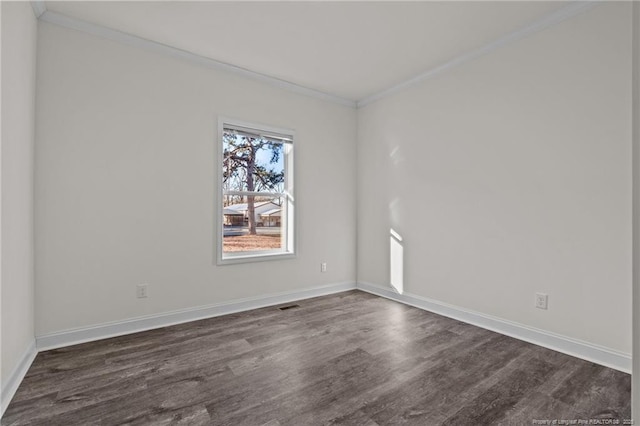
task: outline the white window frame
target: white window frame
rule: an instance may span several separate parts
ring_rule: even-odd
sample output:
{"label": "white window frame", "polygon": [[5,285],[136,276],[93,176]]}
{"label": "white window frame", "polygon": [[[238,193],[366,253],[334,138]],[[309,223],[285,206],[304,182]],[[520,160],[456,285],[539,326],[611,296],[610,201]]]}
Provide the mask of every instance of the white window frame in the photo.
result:
{"label": "white window frame", "polygon": [[[217,189],[216,214],[214,214],[216,237],[216,260],[218,265],[223,265],[254,262],[270,260],[279,260],[296,257],[297,249],[294,180],[294,149],[295,132],[292,130],[238,120],[220,116],[218,120],[218,131],[216,155],[217,167]],[[223,249],[224,239],[223,235],[224,229],[223,200],[224,200],[223,179],[223,135],[225,127],[249,132],[260,135],[270,136],[283,140],[284,171],[285,175],[284,191],[280,193],[256,192],[255,195],[272,195],[276,197],[282,197],[286,203],[285,214],[281,221],[281,226],[284,232],[281,249],[240,252],[232,254],[224,254]],[[228,191],[226,195],[250,195],[247,191]]]}

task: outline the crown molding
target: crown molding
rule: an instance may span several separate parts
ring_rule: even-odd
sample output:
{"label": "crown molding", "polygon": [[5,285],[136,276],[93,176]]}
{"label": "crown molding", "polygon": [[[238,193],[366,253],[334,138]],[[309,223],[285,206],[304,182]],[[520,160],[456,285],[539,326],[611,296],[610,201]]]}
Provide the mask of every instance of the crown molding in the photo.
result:
{"label": "crown molding", "polygon": [[444,63],[400,83],[356,101],[316,90],[274,77],[196,54],[188,51],[75,18],[47,10],[43,0],[37,0],[31,2],[35,14],[40,20],[67,28],[87,33],[132,46],[186,60],[211,68],[229,72],[269,84],[282,89],[323,100],[354,108],[360,108],[377,101],[400,92],[470,61],[490,53],[498,49],[578,15],[597,6],[604,2],[600,0],[573,1],[568,5],[537,20],[519,29],[505,35],[485,45],[459,55]]}
{"label": "crown molding", "polygon": [[592,8],[600,4],[600,1],[575,1],[570,4],[535,21],[519,29],[505,35],[483,46],[473,50],[468,51],[446,62],[405,81],[376,93],[362,99],[357,102],[357,109],[379,100],[395,94],[477,58],[488,54],[493,51],[564,21]]}
{"label": "crown molding", "polygon": [[263,82],[279,88],[303,95],[353,108],[357,107],[355,101],[306,87],[274,77],[222,62],[181,49],[130,34],[47,10],[39,17],[41,21],[105,38],[131,46],[185,60],[210,68],[230,72],[251,79]]}
{"label": "crown molding", "polygon": [[38,19],[46,12],[46,6],[44,1],[42,0],[35,0],[30,2],[31,5],[34,12],[35,17]]}

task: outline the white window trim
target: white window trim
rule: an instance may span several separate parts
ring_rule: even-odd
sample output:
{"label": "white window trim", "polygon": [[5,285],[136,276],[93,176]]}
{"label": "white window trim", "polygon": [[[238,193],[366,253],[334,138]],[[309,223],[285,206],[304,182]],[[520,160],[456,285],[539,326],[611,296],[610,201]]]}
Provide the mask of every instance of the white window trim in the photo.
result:
{"label": "white window trim", "polygon": [[217,180],[215,211],[214,218],[216,222],[214,229],[216,234],[214,240],[217,265],[224,265],[296,258],[298,250],[297,245],[297,225],[298,221],[295,204],[296,200],[295,189],[295,172],[294,161],[295,149],[285,155],[285,192],[290,200],[285,200],[291,203],[287,208],[287,250],[273,250],[242,252],[238,254],[223,256],[223,233],[224,229],[222,212],[223,208],[223,189],[222,185],[223,173],[223,145],[222,140],[225,125],[232,127],[240,127],[248,129],[259,130],[264,134],[272,134],[280,136],[291,136],[292,142],[296,141],[295,131],[256,123],[252,123],[227,117],[218,116],[218,128],[216,144]]}

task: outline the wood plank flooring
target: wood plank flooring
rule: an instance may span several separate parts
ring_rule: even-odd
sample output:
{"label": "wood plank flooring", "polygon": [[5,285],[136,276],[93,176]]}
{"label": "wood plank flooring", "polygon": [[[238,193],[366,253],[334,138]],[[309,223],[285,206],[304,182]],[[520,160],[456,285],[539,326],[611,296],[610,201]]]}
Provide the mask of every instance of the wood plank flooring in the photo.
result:
{"label": "wood plank flooring", "polygon": [[629,375],[463,323],[359,291],[353,291],[296,302],[299,307],[286,310],[270,307],[39,353],[1,421],[3,425],[254,425],[261,426],[342,425],[532,425],[534,420],[615,418],[621,420],[630,418],[630,379]]}

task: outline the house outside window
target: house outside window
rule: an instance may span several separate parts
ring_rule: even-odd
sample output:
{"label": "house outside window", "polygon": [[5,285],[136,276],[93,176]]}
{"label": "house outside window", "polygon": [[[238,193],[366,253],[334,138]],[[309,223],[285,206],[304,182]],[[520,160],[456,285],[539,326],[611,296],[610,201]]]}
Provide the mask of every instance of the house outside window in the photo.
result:
{"label": "house outside window", "polygon": [[293,147],[294,131],[221,118],[219,122],[218,149],[219,156],[218,193],[217,260],[219,264],[237,263],[290,257],[295,256],[293,170]]}

